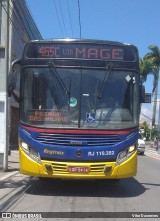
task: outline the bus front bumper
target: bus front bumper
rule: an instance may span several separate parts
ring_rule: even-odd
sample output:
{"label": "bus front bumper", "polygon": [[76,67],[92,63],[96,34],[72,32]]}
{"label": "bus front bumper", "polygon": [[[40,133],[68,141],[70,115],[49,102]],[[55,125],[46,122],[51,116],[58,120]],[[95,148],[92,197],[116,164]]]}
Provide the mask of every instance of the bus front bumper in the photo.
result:
{"label": "bus front bumper", "polygon": [[20,147],[20,173],[32,176],[41,177],[69,179],[118,179],[132,177],[136,175],[137,171],[137,151],[136,151],[125,161],[119,165],[116,164],[116,162],[71,162],[49,161],[43,161],[43,160],[39,163],[30,158]]}

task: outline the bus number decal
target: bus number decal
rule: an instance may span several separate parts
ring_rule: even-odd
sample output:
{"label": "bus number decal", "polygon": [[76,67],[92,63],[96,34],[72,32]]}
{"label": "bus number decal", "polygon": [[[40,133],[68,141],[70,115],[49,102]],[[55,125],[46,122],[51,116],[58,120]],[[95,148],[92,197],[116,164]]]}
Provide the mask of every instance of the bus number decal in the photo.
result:
{"label": "bus number decal", "polygon": [[105,151],[106,150],[102,151],[90,151],[88,152],[88,156],[105,156],[108,155],[106,156],[111,155],[113,156],[115,153],[114,151],[107,151],[109,150]]}

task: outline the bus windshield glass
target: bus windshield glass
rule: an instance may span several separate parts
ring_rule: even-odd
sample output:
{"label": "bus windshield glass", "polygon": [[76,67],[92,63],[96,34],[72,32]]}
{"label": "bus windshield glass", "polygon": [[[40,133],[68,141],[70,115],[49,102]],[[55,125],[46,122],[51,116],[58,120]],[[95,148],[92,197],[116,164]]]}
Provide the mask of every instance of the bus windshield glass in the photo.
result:
{"label": "bus windshield glass", "polygon": [[138,85],[139,78],[136,72],[124,70],[117,70],[111,69],[108,73],[106,69],[96,68],[63,68],[56,67],[56,70],[51,69],[48,65],[48,67],[28,67],[24,69],[21,78],[21,98],[20,119],[23,124],[39,127],[54,128],[65,128],[90,129],[102,130],[105,129],[122,129],[134,127],[138,125],[139,107],[139,102]]}

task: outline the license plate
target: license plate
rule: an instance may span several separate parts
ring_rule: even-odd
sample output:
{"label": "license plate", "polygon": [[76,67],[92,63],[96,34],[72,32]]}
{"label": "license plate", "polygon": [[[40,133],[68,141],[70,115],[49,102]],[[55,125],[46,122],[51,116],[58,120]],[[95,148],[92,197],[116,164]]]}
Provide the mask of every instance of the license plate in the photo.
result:
{"label": "license plate", "polygon": [[85,166],[68,166],[68,172],[73,173],[89,173],[89,167]]}

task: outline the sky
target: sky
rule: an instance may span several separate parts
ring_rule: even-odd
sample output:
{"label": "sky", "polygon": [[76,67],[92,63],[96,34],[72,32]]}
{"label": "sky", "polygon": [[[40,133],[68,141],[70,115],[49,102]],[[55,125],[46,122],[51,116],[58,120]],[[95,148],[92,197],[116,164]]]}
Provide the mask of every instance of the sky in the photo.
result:
{"label": "sky", "polygon": [[[25,0],[28,6],[31,14],[41,34],[44,39],[65,38],[78,38],[89,39],[110,40],[133,44],[137,47],[141,58],[150,51],[147,46],[154,45],[160,46],[160,0],[78,0]],[[153,103],[149,104],[143,104],[141,112],[150,118],[152,117],[152,111]],[[150,75],[144,85],[147,93],[152,93],[153,77]],[[157,105],[157,120],[158,118],[159,105]],[[144,121],[142,117],[140,121]]]}

